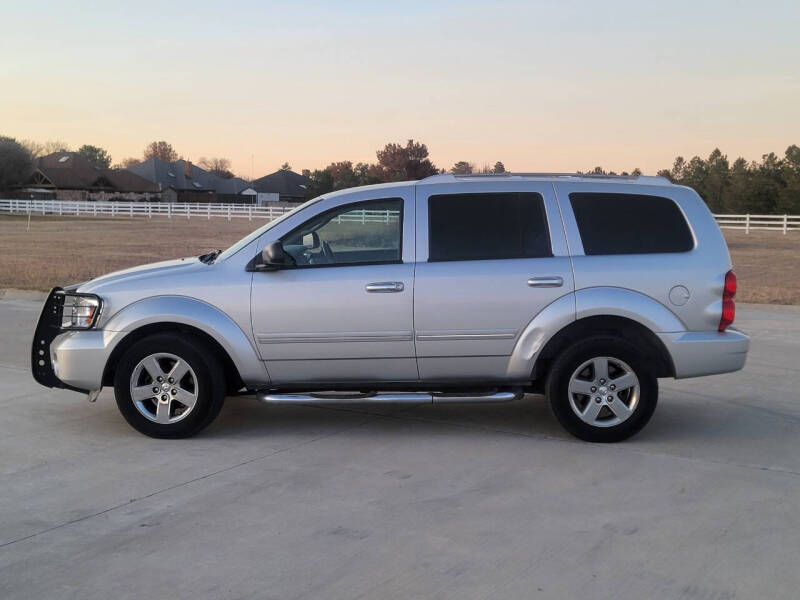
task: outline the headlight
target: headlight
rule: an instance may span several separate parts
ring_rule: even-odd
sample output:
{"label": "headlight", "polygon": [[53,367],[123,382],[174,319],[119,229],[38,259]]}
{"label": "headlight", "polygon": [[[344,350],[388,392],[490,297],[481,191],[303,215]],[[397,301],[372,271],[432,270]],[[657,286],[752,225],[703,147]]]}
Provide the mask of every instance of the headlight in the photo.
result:
{"label": "headlight", "polygon": [[63,292],[64,298],[62,306],[61,319],[61,329],[87,329],[92,327],[95,323],[100,313],[102,302],[98,296],[90,294],[83,294],[68,292]]}

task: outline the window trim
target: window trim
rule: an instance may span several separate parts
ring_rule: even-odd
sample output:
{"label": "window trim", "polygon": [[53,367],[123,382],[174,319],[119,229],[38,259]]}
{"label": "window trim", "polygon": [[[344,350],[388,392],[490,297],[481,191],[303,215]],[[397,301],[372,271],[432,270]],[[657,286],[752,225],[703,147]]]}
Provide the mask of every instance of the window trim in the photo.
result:
{"label": "window trim", "polygon": [[379,198],[365,200],[361,200],[338,205],[320,212],[310,217],[278,239],[283,244],[284,240],[294,235],[310,221],[321,217],[330,213],[337,212],[346,207],[351,207],[347,210],[352,210],[355,206],[389,202],[390,201],[400,201],[399,230],[399,260],[354,262],[350,263],[327,263],[325,264],[287,265],[281,268],[281,270],[296,270],[316,268],[347,267],[369,266],[399,264],[403,264],[403,241],[405,210],[405,199],[398,196],[391,197]]}
{"label": "window trim", "polygon": [[[584,256],[640,256],[663,255],[685,254],[693,252],[697,247],[697,239],[691,223],[680,204],[669,196],[655,193],[645,193],[640,190],[636,190],[621,192],[617,191],[573,190],[567,194],[567,199],[575,224],[576,233],[580,241]],[[686,250],[673,250],[646,252],[591,252],[587,251],[583,235],[572,197],[576,194],[586,196],[634,196],[652,199],[666,200],[675,208],[683,221],[692,245]]]}
{"label": "window trim", "polygon": [[[432,194],[427,197],[427,207],[428,217],[427,222],[428,254],[427,263],[461,262],[497,260],[524,260],[554,258],[553,245],[549,225],[549,219],[544,195],[540,191],[520,190],[516,191],[493,191],[459,192]],[[447,196],[483,196],[514,195],[518,197],[523,194],[536,196],[543,219],[548,251],[543,254],[512,256],[479,256],[467,258],[431,258],[431,246],[433,238],[431,224],[431,201],[437,198]]]}

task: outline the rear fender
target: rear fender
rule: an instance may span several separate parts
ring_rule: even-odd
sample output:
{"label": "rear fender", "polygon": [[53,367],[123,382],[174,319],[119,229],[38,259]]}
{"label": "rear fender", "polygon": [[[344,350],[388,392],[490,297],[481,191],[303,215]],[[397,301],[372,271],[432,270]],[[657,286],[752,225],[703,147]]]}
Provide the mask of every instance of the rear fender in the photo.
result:
{"label": "rear fender", "polygon": [[603,288],[584,289],[560,298],[546,307],[524,329],[517,342],[510,358],[507,375],[509,379],[519,380],[530,379],[540,353],[547,343],[565,327],[578,320],[594,316],[617,316],[639,323],[654,333],[686,331],[686,327],[676,315],[657,301],[640,293],[620,288]]}

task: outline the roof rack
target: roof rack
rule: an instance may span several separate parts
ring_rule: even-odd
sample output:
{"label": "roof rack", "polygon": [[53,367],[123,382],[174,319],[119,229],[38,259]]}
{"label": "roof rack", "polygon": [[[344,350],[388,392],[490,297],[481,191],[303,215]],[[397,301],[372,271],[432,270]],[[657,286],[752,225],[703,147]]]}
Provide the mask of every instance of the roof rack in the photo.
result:
{"label": "roof rack", "polygon": [[590,174],[554,172],[506,172],[502,173],[486,173],[458,174],[446,173],[433,175],[423,179],[423,181],[442,179],[499,178],[508,178],[512,177],[529,178],[565,178],[610,180],[621,181],[635,181],[651,183],[670,184],[669,180],[660,176],[630,175],[613,175],[588,173]]}

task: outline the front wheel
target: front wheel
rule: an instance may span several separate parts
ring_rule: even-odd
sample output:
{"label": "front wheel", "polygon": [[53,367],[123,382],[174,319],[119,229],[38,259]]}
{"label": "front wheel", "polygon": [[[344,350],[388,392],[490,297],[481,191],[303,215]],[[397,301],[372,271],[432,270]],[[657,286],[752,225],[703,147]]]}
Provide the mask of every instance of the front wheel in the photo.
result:
{"label": "front wheel", "polygon": [[631,437],[644,427],[652,416],[657,404],[658,386],[652,365],[648,364],[645,353],[628,341],[614,337],[598,336],[578,342],[567,348],[555,361],[548,377],[546,392],[552,409],[557,419],[568,432],[583,440],[593,442],[618,442]]}
{"label": "front wheel", "polygon": [[117,366],[114,382],[116,402],[121,413],[131,426],[148,436],[159,438],[181,438],[193,435],[210,423],[219,413],[225,398],[224,373],[217,360],[202,341],[193,336],[164,333],[149,336],[137,342],[126,351]]}

